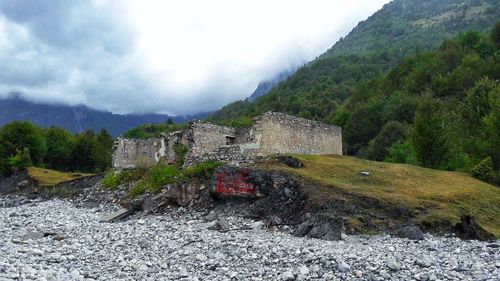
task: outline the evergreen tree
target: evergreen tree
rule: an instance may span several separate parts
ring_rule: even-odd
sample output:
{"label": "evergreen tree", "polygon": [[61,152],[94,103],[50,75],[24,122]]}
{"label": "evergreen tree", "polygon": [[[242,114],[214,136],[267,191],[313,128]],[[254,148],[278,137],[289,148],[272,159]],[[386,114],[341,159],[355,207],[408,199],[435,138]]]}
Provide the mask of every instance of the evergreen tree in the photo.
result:
{"label": "evergreen tree", "polygon": [[445,163],[448,151],[444,122],[441,111],[441,106],[439,102],[433,99],[431,93],[427,93],[423,96],[415,115],[413,128],[411,132],[411,140],[417,156],[418,161],[425,167],[434,168],[439,168]]}

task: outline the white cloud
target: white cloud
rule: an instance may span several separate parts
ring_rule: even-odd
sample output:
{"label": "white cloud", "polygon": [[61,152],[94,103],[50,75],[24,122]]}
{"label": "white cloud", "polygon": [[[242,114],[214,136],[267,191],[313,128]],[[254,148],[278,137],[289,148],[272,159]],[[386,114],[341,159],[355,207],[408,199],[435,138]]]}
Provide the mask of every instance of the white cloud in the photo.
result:
{"label": "white cloud", "polygon": [[0,72],[0,95],[13,91],[21,91],[31,99],[86,105],[116,112],[160,112],[174,114],[186,114],[213,110],[231,101],[246,97],[252,92],[260,80],[268,78],[280,71],[308,61],[321,54],[359,22],[383,6],[388,0],[368,0],[340,1],[316,0],[310,1],[258,0],[250,1],[218,0],[206,1],[198,0],[172,1],[154,0],[128,1],[97,0],[85,1],[45,0],[3,0],[0,4],[0,65],[5,66]]}

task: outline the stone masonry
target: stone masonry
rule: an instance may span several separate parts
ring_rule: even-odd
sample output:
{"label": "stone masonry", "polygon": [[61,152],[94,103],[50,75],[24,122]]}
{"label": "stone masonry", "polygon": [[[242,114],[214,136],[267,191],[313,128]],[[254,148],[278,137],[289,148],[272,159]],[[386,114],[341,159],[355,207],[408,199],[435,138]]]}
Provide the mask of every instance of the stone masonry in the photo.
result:
{"label": "stone masonry", "polygon": [[274,112],[267,112],[255,118],[252,126],[244,128],[235,128],[218,125],[198,120],[190,122],[189,126],[186,130],[165,134],[158,138],[142,140],[117,138],[113,150],[113,169],[126,169],[141,166],[151,166],[161,162],[167,164],[175,161],[176,157],[174,148],[176,144],[185,146],[187,150],[184,160],[185,165],[190,165],[206,161],[219,161],[234,164],[248,163],[270,155],[294,153],[295,154],[342,154],[342,131],[340,127],[329,125],[319,122]]}

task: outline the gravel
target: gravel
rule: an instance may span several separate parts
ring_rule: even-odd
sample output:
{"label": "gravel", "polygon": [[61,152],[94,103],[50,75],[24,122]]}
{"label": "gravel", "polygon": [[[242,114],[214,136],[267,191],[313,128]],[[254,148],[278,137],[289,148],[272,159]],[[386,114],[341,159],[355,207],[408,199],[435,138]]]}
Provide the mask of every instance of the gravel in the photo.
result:
{"label": "gravel", "polygon": [[500,256],[498,242],[462,241],[456,238],[435,237],[425,234],[424,240],[416,241],[386,236],[349,236],[343,241],[329,241],[295,237],[283,232],[274,232],[260,228],[261,223],[237,217],[224,217],[230,228],[224,232],[209,229],[215,222],[206,221],[203,214],[188,212],[184,209],[171,209],[166,214],[114,223],[99,222],[101,218],[119,208],[112,205],[103,205],[93,208],[79,208],[70,202],[61,200],[37,201],[26,204],[7,204],[8,198],[0,197],[0,222],[0,280],[199,280],[421,280],[500,280]]}

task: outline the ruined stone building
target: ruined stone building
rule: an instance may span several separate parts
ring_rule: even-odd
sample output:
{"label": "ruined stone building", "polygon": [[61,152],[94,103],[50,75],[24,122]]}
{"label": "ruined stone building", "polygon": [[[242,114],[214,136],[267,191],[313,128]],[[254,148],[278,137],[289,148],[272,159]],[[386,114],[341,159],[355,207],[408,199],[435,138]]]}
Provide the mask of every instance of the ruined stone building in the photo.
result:
{"label": "ruined stone building", "polygon": [[184,156],[185,166],[205,161],[218,161],[235,164],[252,162],[257,159],[270,155],[291,153],[298,154],[342,154],[342,132],[340,127],[329,125],[319,122],[274,112],[267,112],[255,118],[251,127],[237,128],[217,125],[202,121],[192,121],[186,130],[165,134],[158,138],[146,139],[131,139],[117,138],[114,145],[112,165],[114,169],[122,169],[133,168],[138,165],[151,166],[160,163],[173,163],[176,158],[176,151],[179,145],[188,149]]}

